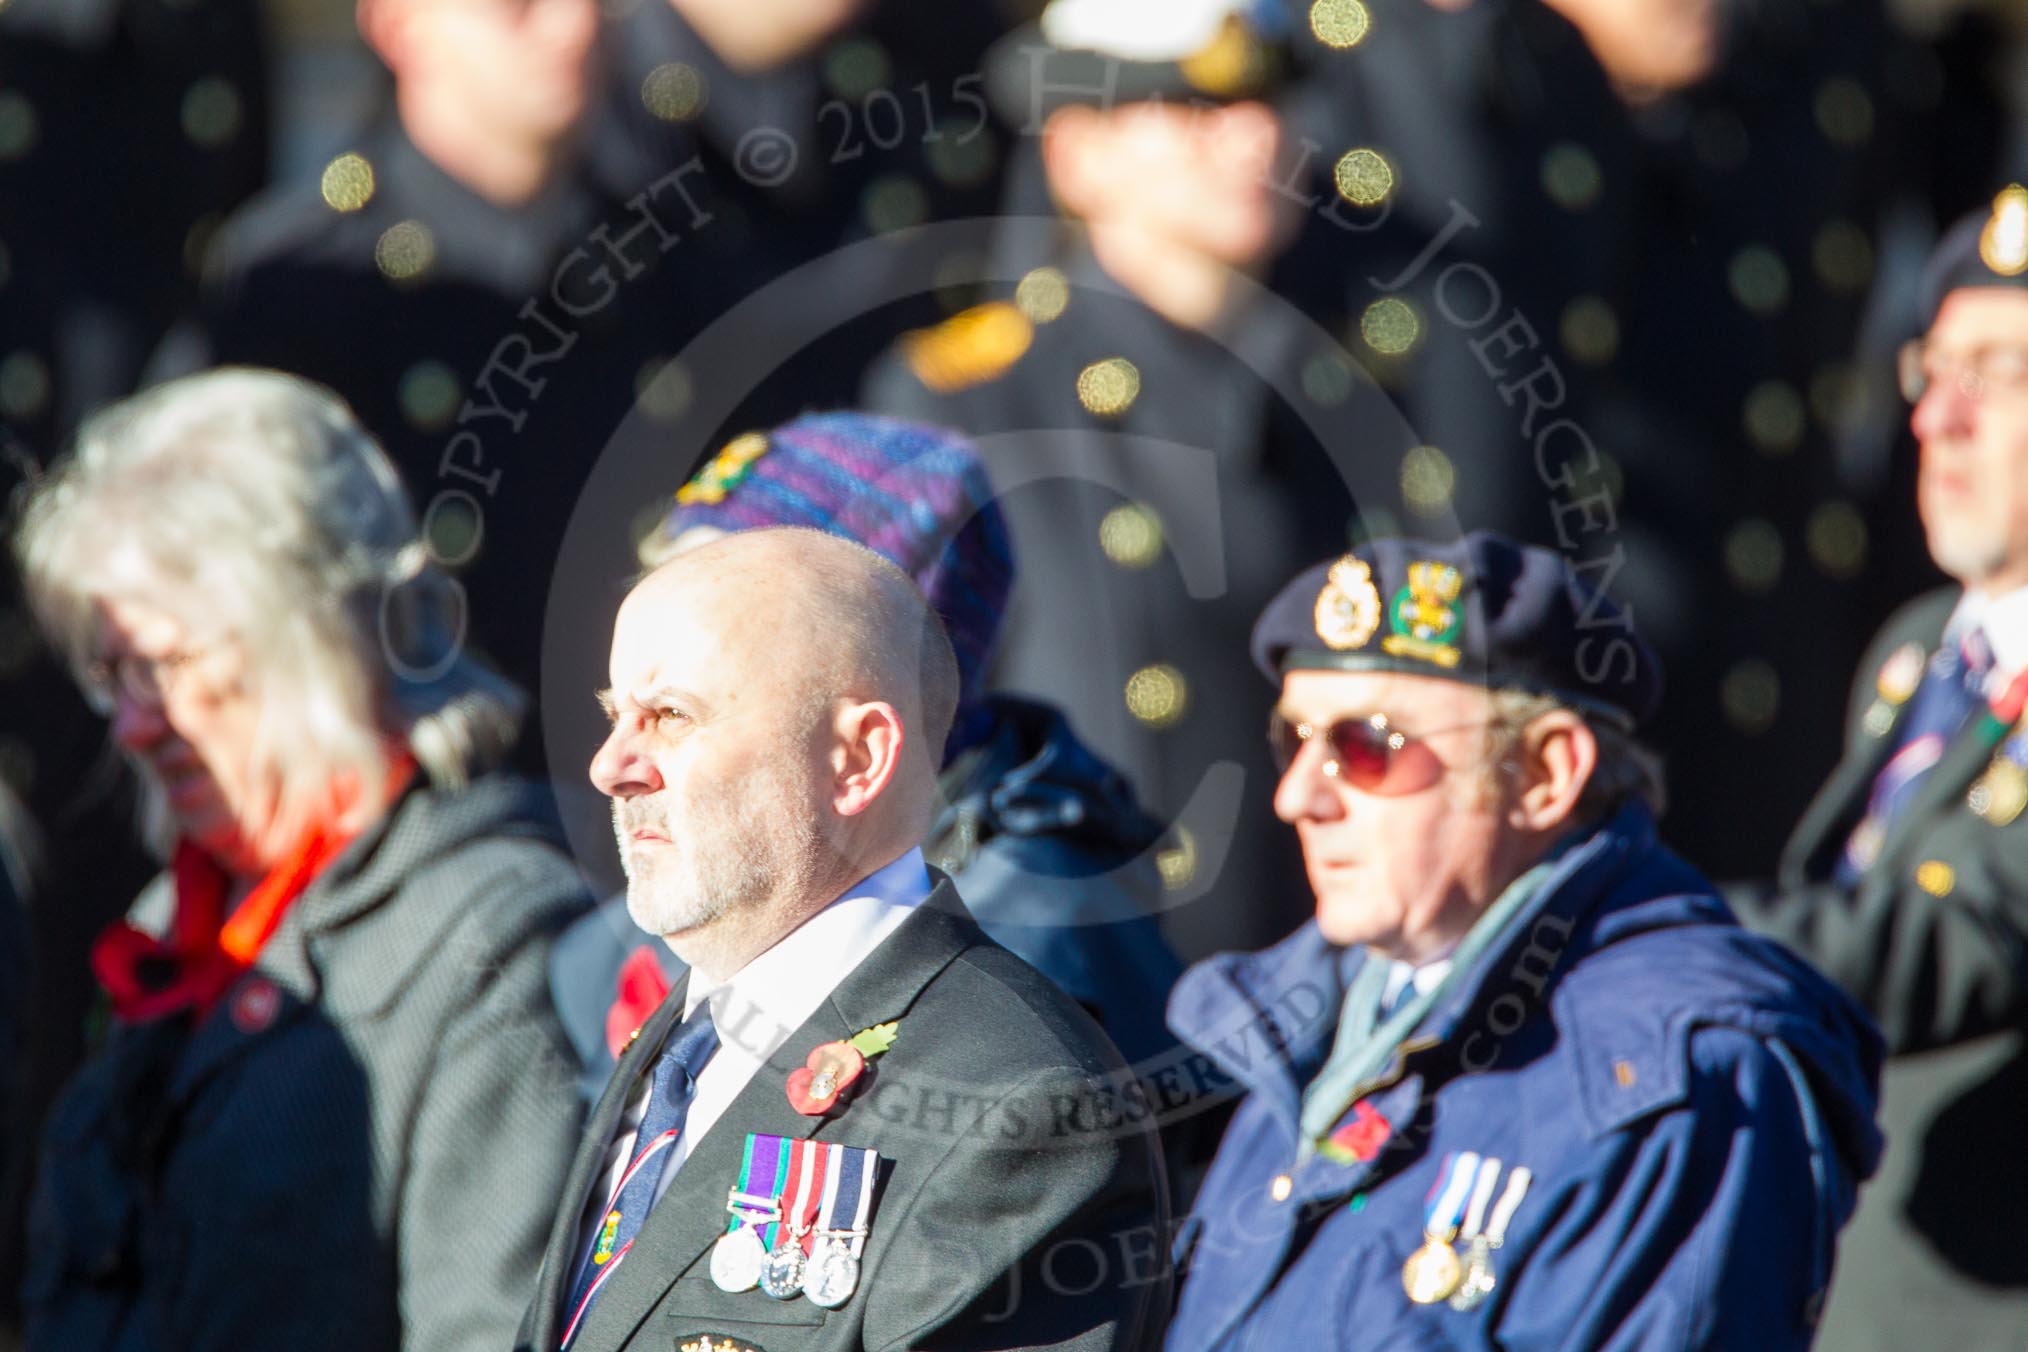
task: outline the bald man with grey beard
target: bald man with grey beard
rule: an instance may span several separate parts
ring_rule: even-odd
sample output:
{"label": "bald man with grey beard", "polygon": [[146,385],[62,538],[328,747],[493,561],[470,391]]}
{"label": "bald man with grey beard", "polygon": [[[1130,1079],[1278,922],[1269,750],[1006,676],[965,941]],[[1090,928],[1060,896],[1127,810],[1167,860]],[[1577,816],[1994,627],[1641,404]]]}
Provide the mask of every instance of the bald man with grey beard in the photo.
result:
{"label": "bald man with grey beard", "polygon": [[925,865],[920,851],[957,695],[956,664],[940,624],[906,575],[867,549],[821,532],[781,529],[738,533],[679,556],[639,582],[619,608],[604,704],[613,726],[590,771],[612,802],[632,914],[691,967],[629,1045],[593,1115],[571,1174],[519,1346],[532,1352],[699,1346],[831,1349],[950,1347],[1120,1349],[1158,1346],[1169,1305],[1168,1212],[1151,1106],[1105,1036],[1068,997],[977,929],[949,880]]}

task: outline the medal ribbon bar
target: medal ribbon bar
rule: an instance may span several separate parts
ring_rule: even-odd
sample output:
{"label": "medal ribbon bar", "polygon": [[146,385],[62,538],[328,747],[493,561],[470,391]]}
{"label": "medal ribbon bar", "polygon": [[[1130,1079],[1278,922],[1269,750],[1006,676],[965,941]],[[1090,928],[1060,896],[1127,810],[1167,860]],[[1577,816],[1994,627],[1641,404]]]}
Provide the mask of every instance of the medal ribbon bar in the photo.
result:
{"label": "medal ribbon bar", "polygon": [[849,1252],[854,1259],[860,1257],[868,1228],[877,1158],[875,1150],[834,1145],[829,1148],[837,1153],[832,1162],[817,1227],[818,1234],[849,1243]]}
{"label": "medal ribbon bar", "polygon": [[783,1223],[789,1225],[791,1240],[808,1254],[813,1242],[811,1233],[822,1199],[829,1170],[828,1149],[824,1143],[813,1141],[792,1142],[793,1152],[791,1172],[795,1179],[793,1200],[785,1212]]}
{"label": "medal ribbon bar", "polygon": [[1471,1195],[1471,1200],[1459,1236],[1460,1241],[1470,1241],[1478,1236],[1503,1164],[1498,1158],[1487,1157],[1479,1163],[1476,1182]]}
{"label": "medal ribbon bar", "polygon": [[1510,1173],[1508,1184],[1486,1227],[1485,1235],[1491,1246],[1498,1249],[1504,1241],[1505,1232],[1527,1191],[1532,1180],[1532,1172],[1524,1167],[1518,1167]]}
{"label": "medal ribbon bar", "polygon": [[1466,1204],[1480,1158],[1474,1151],[1448,1155],[1444,1168],[1426,1201],[1424,1232],[1432,1238],[1447,1243],[1456,1235],[1460,1215]]}
{"label": "medal ribbon bar", "polygon": [[756,1225],[764,1248],[772,1248],[777,1221],[781,1215],[780,1200],[785,1182],[784,1169],[788,1143],[784,1138],[748,1133],[738,1185],[728,1196],[728,1231],[736,1230],[742,1224]]}

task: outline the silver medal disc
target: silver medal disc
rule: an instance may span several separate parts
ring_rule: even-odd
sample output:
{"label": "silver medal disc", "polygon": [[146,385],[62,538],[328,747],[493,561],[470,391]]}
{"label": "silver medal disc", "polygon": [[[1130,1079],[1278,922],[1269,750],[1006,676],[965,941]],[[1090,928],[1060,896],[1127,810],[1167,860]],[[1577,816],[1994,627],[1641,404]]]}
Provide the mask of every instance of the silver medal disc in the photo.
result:
{"label": "silver medal disc", "polygon": [[806,1259],[799,1242],[784,1231],[774,1250],[766,1258],[759,1274],[759,1287],[765,1295],[777,1300],[790,1300],[801,1292],[806,1264]]}
{"label": "silver medal disc", "polygon": [[715,1284],[723,1290],[734,1293],[752,1290],[759,1284],[763,1267],[768,1255],[757,1232],[748,1225],[743,1224],[719,1237],[714,1246],[710,1261],[710,1274]]}
{"label": "silver medal disc", "polygon": [[1469,1250],[1458,1286],[1447,1301],[1454,1310],[1467,1312],[1482,1304],[1497,1286],[1497,1279],[1491,1261],[1489,1244],[1482,1238],[1474,1238]]}
{"label": "silver medal disc", "polygon": [[859,1260],[853,1256],[849,1243],[826,1236],[820,1240],[804,1277],[804,1292],[813,1303],[826,1308],[837,1308],[848,1300],[856,1288],[860,1267]]}

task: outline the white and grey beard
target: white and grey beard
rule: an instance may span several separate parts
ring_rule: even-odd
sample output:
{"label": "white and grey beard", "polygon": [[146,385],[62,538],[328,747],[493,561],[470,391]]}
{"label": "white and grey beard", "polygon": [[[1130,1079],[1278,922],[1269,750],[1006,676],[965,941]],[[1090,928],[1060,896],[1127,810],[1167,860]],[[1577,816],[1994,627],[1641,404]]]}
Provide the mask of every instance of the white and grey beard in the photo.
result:
{"label": "white and grey beard", "polygon": [[1996,531],[1977,534],[1970,531],[1933,532],[1928,539],[1930,552],[1939,569],[1965,586],[1975,586],[2005,567],[2008,561],[2007,541]]}
{"label": "white and grey beard", "polygon": [[[817,867],[818,824],[782,778],[749,776],[746,781],[706,797],[688,794],[679,813],[665,794],[613,801],[612,810],[616,840],[628,882],[627,901],[630,917],[646,932],[667,937],[704,927],[732,912],[754,909],[772,896],[796,892]],[[632,833],[644,827],[662,834],[670,843],[642,848],[632,843]]]}

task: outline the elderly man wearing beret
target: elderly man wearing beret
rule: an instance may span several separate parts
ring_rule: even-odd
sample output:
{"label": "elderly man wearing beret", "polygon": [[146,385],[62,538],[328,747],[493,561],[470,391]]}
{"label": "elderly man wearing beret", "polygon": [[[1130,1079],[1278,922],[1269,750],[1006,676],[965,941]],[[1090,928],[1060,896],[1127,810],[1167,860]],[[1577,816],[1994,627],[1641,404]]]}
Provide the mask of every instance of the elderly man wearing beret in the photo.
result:
{"label": "elderly man wearing beret", "polygon": [[1963,1347],[2028,1345],[2028,1257],[2016,1220],[2028,1202],[2028,1175],[2014,1163],[2028,1124],[2028,719],[2028,267],[2028,191],[2015,185],[1945,235],[1926,277],[1927,332],[1904,347],[1902,378],[1921,455],[1916,500],[1932,559],[1955,583],[1920,596],[1888,620],[1858,671],[1849,708],[1846,752],[1795,831],[1774,882],[1739,886],[1729,894],[1743,921],[1790,944],[1851,993],[1880,1022],[1891,1057],[1883,1070],[1881,1116],[1890,1144],[1851,1229],[1825,1325],[1825,1345],[1862,1352],[1922,1345],[1947,1328]]}
{"label": "elderly man wearing beret", "polygon": [[1633,735],[1659,694],[1657,663],[1629,619],[1558,555],[1480,532],[1447,546],[1384,538],[1298,576],[1265,611],[1254,633],[1254,658],[1281,690],[1269,735],[1284,766],[1275,808],[1297,830],[1316,901],[1316,919],[1266,953],[1215,957],[1186,973],[1170,1001],[1171,1025],[1248,1089],[1176,1245],[1185,1276],[1169,1348],[1804,1348],[1812,1338],[1840,1229],[1881,1145],[1872,1121],[1880,1040],[1849,998],[1778,947],[1743,931],[1706,881],[1656,841],[1656,762]]}

